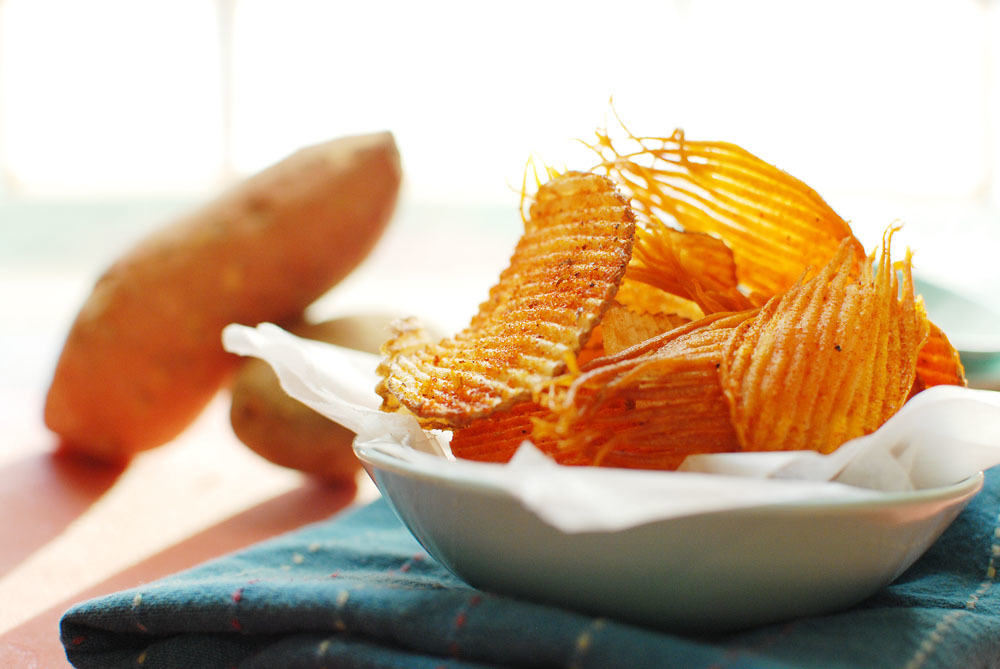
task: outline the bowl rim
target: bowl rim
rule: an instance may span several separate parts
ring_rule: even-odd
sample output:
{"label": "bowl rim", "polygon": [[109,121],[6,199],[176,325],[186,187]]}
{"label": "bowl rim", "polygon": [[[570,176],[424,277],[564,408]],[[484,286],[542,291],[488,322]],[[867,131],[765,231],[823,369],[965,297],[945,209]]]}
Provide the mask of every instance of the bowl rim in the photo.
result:
{"label": "bowl rim", "polygon": [[[503,476],[505,464],[446,458],[414,450],[396,443],[386,441],[354,444],[355,453],[366,467],[373,467],[406,477],[459,490],[513,499],[513,495],[498,483],[497,478]],[[714,509],[685,515],[685,517],[720,514],[750,513],[814,514],[828,512],[856,512],[872,510],[888,510],[898,507],[945,502],[957,502],[974,497],[982,488],[985,478],[984,471],[979,471],[961,480],[947,485],[908,491],[886,491],[858,489],[871,494],[840,499],[821,498],[758,504],[729,509]],[[687,472],[663,472],[648,470],[608,468],[619,472],[625,471],[638,476],[654,476],[666,474],[687,475]],[[391,451],[407,448],[407,455],[414,454],[412,459],[406,459]],[[699,476],[727,476],[731,475],[698,473]],[[783,479],[770,479],[778,482]]]}

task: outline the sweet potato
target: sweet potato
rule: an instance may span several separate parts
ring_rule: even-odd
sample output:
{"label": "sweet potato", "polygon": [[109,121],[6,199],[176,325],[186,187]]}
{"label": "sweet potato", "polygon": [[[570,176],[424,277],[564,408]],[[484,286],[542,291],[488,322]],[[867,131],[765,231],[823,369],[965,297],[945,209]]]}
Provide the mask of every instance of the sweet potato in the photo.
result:
{"label": "sweet potato", "polygon": [[143,240],[100,277],[70,329],[46,399],[45,420],[49,428],[62,437],[63,448],[107,460],[120,460],[173,439],[196,417],[241,361],[221,348],[220,331],[229,323],[285,322],[300,317],[304,309],[346,275],[366,256],[383,230],[395,206],[401,178],[399,156],[391,133],[337,139],[301,150],[238,185],[200,209]]}
{"label": "sweet potato", "polygon": [[[269,364],[259,359],[249,359],[239,368],[232,385],[231,423],[236,436],[252,450],[273,463],[298,470],[335,484],[353,480],[360,469],[360,464],[352,450],[354,433],[316,412],[290,396],[281,388],[277,377]],[[350,316],[313,324],[288,327],[292,332],[303,337],[377,354],[380,345],[389,335],[392,316],[374,315]]]}

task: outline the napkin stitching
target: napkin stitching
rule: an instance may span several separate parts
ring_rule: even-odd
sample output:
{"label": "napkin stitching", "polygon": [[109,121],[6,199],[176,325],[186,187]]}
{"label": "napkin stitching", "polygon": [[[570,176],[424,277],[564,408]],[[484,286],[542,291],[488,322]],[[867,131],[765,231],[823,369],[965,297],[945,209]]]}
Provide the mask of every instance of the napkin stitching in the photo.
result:
{"label": "napkin stitching", "polygon": [[140,609],[142,602],[142,593],[138,593],[132,598],[130,609],[136,627],[139,631],[144,633],[148,632],[148,628],[141,622]]}
{"label": "napkin stitching", "polygon": [[332,626],[335,631],[342,632],[347,631],[348,625],[344,619],[344,615],[351,595],[351,590],[348,586],[337,592],[333,614]]}
{"label": "napkin stitching", "polygon": [[462,607],[458,611],[452,623],[449,635],[450,639],[447,645],[450,654],[457,659],[461,659],[463,653],[462,649],[457,640],[457,636],[461,630],[467,623],[468,616],[472,609],[479,605],[482,601],[483,597],[481,594],[477,593],[472,595]]}
{"label": "napkin stitching", "polygon": [[971,593],[962,608],[953,610],[943,617],[918,646],[916,652],[906,664],[904,669],[920,669],[945,639],[946,635],[951,631],[957,621],[975,608],[980,599],[987,594],[995,582],[997,573],[997,560],[1000,555],[1000,513],[998,513],[991,537],[989,558],[985,572],[985,576],[975,591]]}
{"label": "napkin stitching", "polygon": [[593,637],[598,632],[606,625],[607,619],[602,617],[598,617],[588,624],[580,633],[575,640],[573,645],[574,651],[572,656],[567,666],[567,669],[580,669],[586,656],[593,644]]}
{"label": "napkin stitching", "polygon": [[427,558],[423,553],[415,553],[408,559],[402,563],[399,567],[394,570],[389,571],[396,571],[401,574],[407,574],[411,569],[420,564]]}
{"label": "napkin stitching", "polygon": [[241,632],[243,627],[239,620],[239,613],[240,603],[243,598],[244,587],[237,587],[229,596],[233,612],[230,622],[230,627],[237,632]]}
{"label": "napkin stitching", "polygon": [[762,639],[752,646],[738,647],[734,646],[727,648],[722,658],[708,666],[707,669],[720,669],[737,659],[742,655],[759,655],[775,645],[781,640],[789,635],[793,628],[798,624],[799,620],[794,620],[785,624],[775,633]]}

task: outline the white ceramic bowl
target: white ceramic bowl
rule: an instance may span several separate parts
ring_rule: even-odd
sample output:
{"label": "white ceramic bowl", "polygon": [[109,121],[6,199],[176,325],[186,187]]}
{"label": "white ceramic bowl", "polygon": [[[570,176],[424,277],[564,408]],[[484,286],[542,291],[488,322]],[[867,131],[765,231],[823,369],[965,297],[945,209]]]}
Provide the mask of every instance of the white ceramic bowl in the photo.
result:
{"label": "white ceramic bowl", "polygon": [[430,554],[461,579],[478,588],[655,627],[691,630],[726,630],[832,611],[853,605],[891,582],[924,553],[981,488],[984,476],[980,473],[952,486],[904,493],[875,493],[863,500],[770,505],[656,521],[615,532],[565,533],[550,526],[487,478],[464,476],[468,468],[410,462],[370,443],[355,449],[375,483],[409,529]]}

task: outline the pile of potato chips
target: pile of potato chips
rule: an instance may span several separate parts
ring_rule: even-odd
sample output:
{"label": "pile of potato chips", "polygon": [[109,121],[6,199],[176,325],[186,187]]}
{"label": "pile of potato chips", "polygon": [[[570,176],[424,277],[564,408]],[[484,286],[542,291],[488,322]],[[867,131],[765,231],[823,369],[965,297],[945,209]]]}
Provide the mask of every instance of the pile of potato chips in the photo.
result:
{"label": "pile of potato chips", "polygon": [[941,330],[929,321],[913,286],[909,252],[902,261],[891,261],[892,228],[885,233],[879,253],[868,256],[848,225],[810,187],[741,148],[729,143],[688,141],[680,130],[667,138],[637,136],[628,132],[617,144],[603,131],[591,145],[601,161],[588,172],[551,173],[528,203],[524,233],[507,268],[467,328],[452,337],[433,342],[413,320],[402,323],[385,347],[379,388],[385,410],[410,412],[426,427],[452,430],[451,450],[458,457],[503,463],[526,439],[563,464],[672,469],[694,453],[804,449],[830,452],[849,439],[875,431],[913,394],[935,384],[966,385],[960,358]]}

